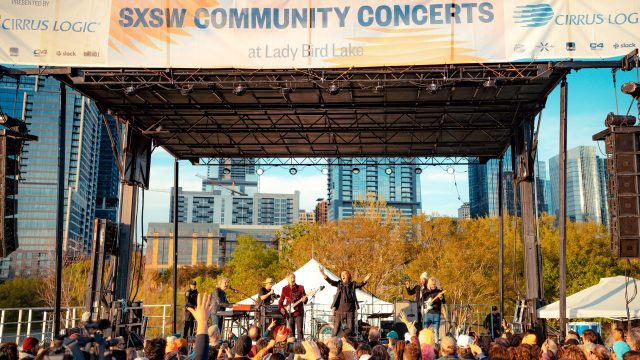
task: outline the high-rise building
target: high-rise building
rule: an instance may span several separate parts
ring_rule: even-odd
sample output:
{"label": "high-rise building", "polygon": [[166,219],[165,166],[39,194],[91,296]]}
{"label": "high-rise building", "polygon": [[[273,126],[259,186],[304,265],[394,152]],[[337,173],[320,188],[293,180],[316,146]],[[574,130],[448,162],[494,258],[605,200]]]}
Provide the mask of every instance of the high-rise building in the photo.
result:
{"label": "high-rise building", "polygon": [[[485,164],[472,164],[468,166],[469,180],[469,191],[470,217],[494,216],[498,216],[498,196],[497,192],[499,163],[499,159],[491,159]],[[502,175],[503,197],[505,213],[520,215],[519,196],[519,189],[514,188],[513,175],[511,157],[511,150],[510,148],[504,153]],[[546,162],[542,161],[536,161],[534,168],[538,213],[549,212],[548,198]]]}
{"label": "high-rise building", "polygon": [[549,191],[547,188],[548,184],[547,170],[547,166],[545,161],[541,161],[537,160],[535,166],[535,182],[536,186],[537,208],[538,213],[540,214],[544,212],[546,213],[550,213],[549,206],[549,199],[547,195]]}
{"label": "high-rise building", "polygon": [[318,199],[317,202],[314,212],[315,212],[315,216],[316,222],[321,223],[326,223],[328,219],[328,202],[324,199]]}
{"label": "high-rise building", "polygon": [[[0,79],[0,110],[11,116],[25,121],[31,134],[38,136],[39,140],[25,143],[21,164],[21,178],[18,191],[17,233],[19,244],[18,250],[3,260],[0,266],[0,277],[27,276],[47,273],[54,264],[53,254],[55,249],[58,181],[58,130],[60,107],[60,83],[53,78],[37,77],[21,77],[17,79],[7,76]],[[98,183],[98,162],[102,119],[95,103],[71,89],[66,90],[66,126],[64,182],[64,220],[63,225],[64,249],[67,255],[86,254],[91,249],[92,231]]]}
{"label": "high-rise building", "polygon": [[420,178],[416,171],[415,163],[388,167],[384,166],[379,166],[374,162],[363,164],[348,158],[334,160],[334,165],[329,167],[328,180],[328,219],[332,220],[348,218],[355,213],[354,202],[370,200],[385,201],[389,207],[393,207],[401,211],[402,215],[407,217],[418,214],[421,210]]}
{"label": "high-rise building", "polygon": [[[497,216],[499,211],[497,188],[498,190],[498,183],[499,159],[492,159],[483,164],[470,164],[468,167],[470,216],[474,218],[485,216]],[[503,198],[506,213],[511,214],[517,213],[519,198],[517,190],[514,193],[511,157],[511,149],[509,148],[505,153],[503,157],[502,174]]]}
{"label": "high-rise building", "polygon": [[220,190],[223,195],[231,195],[230,189],[243,193],[250,197],[257,193],[259,188],[259,177],[256,172],[255,159],[249,158],[227,158],[223,159],[218,159],[218,164],[207,166],[207,177],[211,180],[203,180],[203,191]]}
{"label": "high-rise building", "polygon": [[[119,187],[120,183],[119,178],[119,172],[115,156],[112,149],[111,139],[108,131],[102,122],[102,129],[100,139],[100,148],[98,164],[98,176],[96,202],[95,217],[101,219],[107,219],[115,223],[118,217]],[[107,115],[106,117],[114,143],[117,142],[117,125],[114,117]],[[119,148],[119,144],[115,143],[116,152]]]}
{"label": "high-rise building", "polygon": [[459,207],[458,212],[458,219],[465,219],[470,218],[470,206],[469,202],[465,202]]}
{"label": "high-rise building", "polygon": [[315,223],[316,221],[315,215],[315,211],[308,212],[303,209],[299,209],[299,223]]}
{"label": "high-rise building", "polygon": [[607,162],[606,158],[597,157],[599,190],[601,206],[601,215],[604,224],[609,224],[610,217],[609,214],[609,202],[608,181]]}
{"label": "high-rise building", "polygon": [[[568,219],[572,221],[592,221],[607,224],[606,179],[604,163],[598,160],[595,146],[578,146],[567,151],[566,170],[566,210]],[[553,206],[557,216],[559,209],[559,156],[556,155],[549,160],[550,177]]]}
{"label": "high-rise building", "polygon": [[[257,193],[250,197],[237,195],[223,194],[224,190],[202,191],[184,191],[179,187],[178,194],[178,221],[186,223],[203,223],[233,225],[285,225],[297,223],[299,219],[299,190],[291,194],[279,194]],[[173,189],[171,189],[169,222],[173,221]]]}
{"label": "high-rise building", "polygon": [[[494,216],[498,214],[498,201],[497,188],[499,161],[493,159],[484,164],[470,164],[468,167],[469,191],[469,209],[471,217]],[[510,186],[510,176],[505,177],[504,174],[511,174],[511,171],[506,171],[507,165],[510,169],[510,162],[503,161],[503,183],[504,195],[509,194],[507,186],[512,190],[512,186]],[[505,203],[508,209],[509,200],[508,196],[505,196]]]}

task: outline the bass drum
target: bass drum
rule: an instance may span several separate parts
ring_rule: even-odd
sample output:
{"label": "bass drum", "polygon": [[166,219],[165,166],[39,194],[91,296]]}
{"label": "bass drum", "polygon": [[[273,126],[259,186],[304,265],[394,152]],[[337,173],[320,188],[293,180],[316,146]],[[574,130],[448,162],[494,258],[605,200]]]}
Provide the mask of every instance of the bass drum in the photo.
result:
{"label": "bass drum", "polygon": [[329,340],[332,336],[333,329],[333,325],[331,324],[323,324],[319,329],[317,335],[318,341],[325,342]]}

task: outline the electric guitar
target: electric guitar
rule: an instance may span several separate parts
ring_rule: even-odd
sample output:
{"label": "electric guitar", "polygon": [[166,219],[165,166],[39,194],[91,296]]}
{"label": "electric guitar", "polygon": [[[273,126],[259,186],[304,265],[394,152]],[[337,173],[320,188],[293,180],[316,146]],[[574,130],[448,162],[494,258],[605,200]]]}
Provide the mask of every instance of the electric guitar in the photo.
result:
{"label": "electric guitar", "polygon": [[324,286],[319,286],[321,287],[311,290],[309,293],[298,300],[285,306],[281,311],[283,317],[287,318],[291,314],[295,312],[295,310],[296,306],[303,302],[308,298],[313,297],[317,292],[321,291],[326,287]]}
{"label": "electric guitar", "polygon": [[434,302],[442,297],[446,292],[446,290],[444,290],[440,292],[436,295],[437,296],[431,297],[425,301],[423,306],[426,312],[432,309],[433,309],[433,302]]}

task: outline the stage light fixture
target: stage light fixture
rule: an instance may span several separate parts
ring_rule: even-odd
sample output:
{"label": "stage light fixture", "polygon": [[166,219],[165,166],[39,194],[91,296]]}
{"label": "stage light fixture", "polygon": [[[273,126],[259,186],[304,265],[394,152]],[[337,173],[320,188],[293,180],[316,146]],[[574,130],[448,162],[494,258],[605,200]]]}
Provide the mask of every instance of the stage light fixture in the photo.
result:
{"label": "stage light fixture", "polygon": [[137,90],[134,86],[131,85],[124,88],[124,94],[127,96],[131,96],[135,94]]}
{"label": "stage light fixture", "polygon": [[446,171],[447,171],[448,174],[453,175],[455,173],[455,169],[453,167],[449,166]]}
{"label": "stage light fixture", "polygon": [[341,90],[339,86],[335,84],[331,84],[328,89],[328,93],[331,95],[337,95],[340,91]]}
{"label": "stage light fixture", "polygon": [[298,171],[296,168],[293,167],[289,169],[289,173],[292,175],[296,175]]}
{"label": "stage light fixture", "polygon": [[231,169],[229,168],[224,168],[223,170],[223,174],[226,175],[227,175],[231,173]]}
{"label": "stage light fixture", "polygon": [[495,79],[487,79],[487,80],[483,82],[483,86],[486,88],[495,88],[497,87]]}
{"label": "stage light fixture", "polygon": [[280,87],[279,90],[281,94],[289,94],[293,92],[293,88],[286,86],[284,87]]}
{"label": "stage light fixture", "polygon": [[352,174],[356,174],[356,175],[360,173],[360,169],[356,167],[357,168],[353,168],[352,170]]}
{"label": "stage light fixture", "polygon": [[259,177],[260,176],[264,174],[264,169],[260,168],[259,167],[256,171],[256,173]]}
{"label": "stage light fixture", "polygon": [[239,84],[234,87],[233,92],[236,96],[242,96],[246,94],[247,88],[243,84]]}
{"label": "stage light fixture", "polygon": [[385,88],[383,85],[379,84],[373,88],[373,92],[377,94],[384,92]]}
{"label": "stage light fixture", "polygon": [[186,96],[191,95],[189,94],[193,93],[193,85],[186,85],[182,87],[181,87],[180,91],[181,95]]}
{"label": "stage light fixture", "polygon": [[421,175],[419,174],[421,174],[423,170],[419,167],[416,167],[414,170],[415,174]]}
{"label": "stage light fixture", "polygon": [[328,175],[329,171],[330,170],[326,167],[323,167],[321,171],[323,175]]}
{"label": "stage light fixture", "polygon": [[393,174],[393,169],[389,167],[385,169],[385,174],[389,175]]}
{"label": "stage light fixture", "polygon": [[433,81],[430,85],[429,83],[428,89],[431,94],[433,94],[437,93],[441,86],[434,82]]}

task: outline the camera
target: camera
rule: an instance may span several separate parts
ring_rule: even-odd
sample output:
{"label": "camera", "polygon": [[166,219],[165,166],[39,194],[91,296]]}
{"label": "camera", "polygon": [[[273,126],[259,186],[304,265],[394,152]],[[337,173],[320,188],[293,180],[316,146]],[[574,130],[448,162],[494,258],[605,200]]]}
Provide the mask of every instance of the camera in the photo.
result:
{"label": "camera", "polygon": [[118,337],[105,341],[105,346],[108,347],[115,346],[119,344],[119,343],[123,343],[124,345],[124,337],[120,336],[121,337]]}

